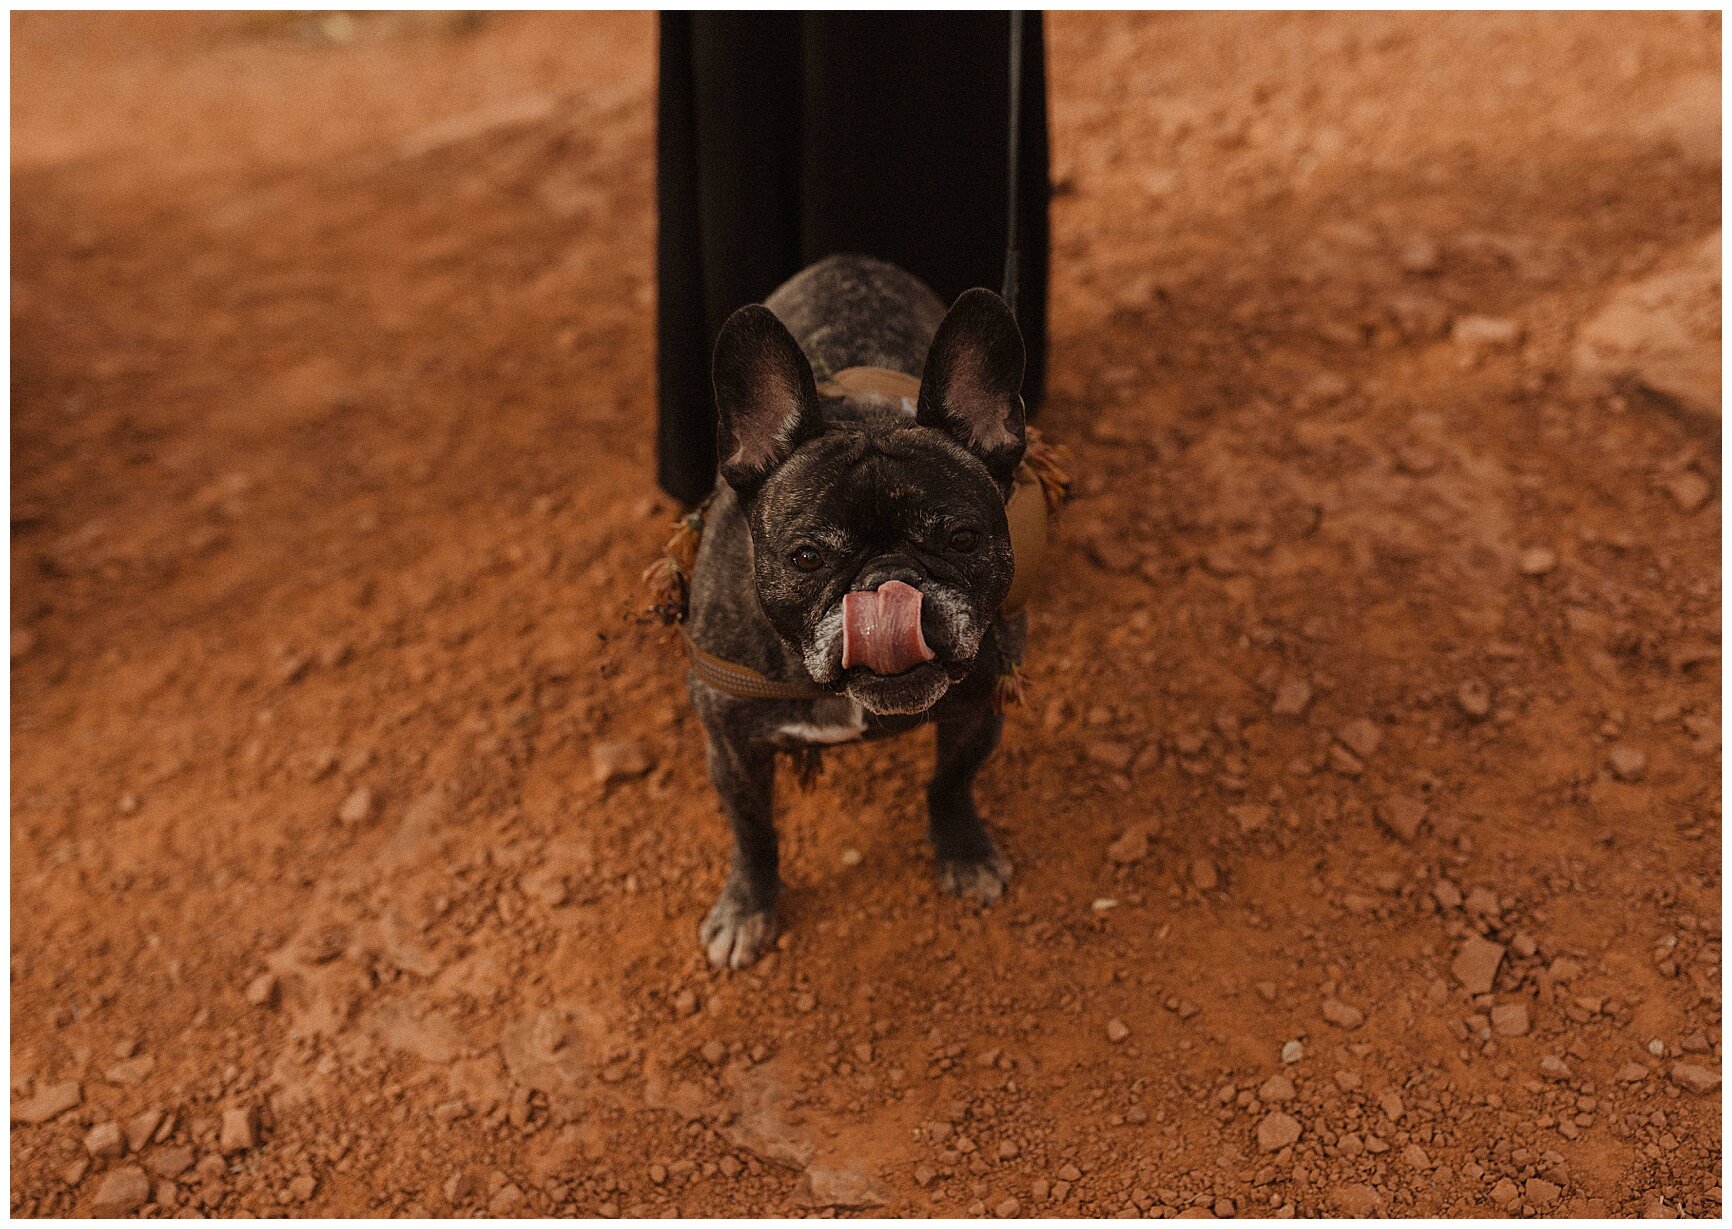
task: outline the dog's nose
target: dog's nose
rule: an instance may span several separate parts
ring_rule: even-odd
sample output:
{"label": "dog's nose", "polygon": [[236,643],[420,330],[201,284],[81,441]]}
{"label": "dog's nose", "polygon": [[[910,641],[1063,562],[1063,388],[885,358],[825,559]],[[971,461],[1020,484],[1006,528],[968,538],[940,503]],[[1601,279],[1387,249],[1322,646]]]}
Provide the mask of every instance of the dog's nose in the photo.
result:
{"label": "dog's nose", "polygon": [[876,591],[884,584],[891,581],[898,581],[917,589],[922,589],[926,578],[913,561],[903,556],[891,555],[872,560],[857,576],[850,587],[852,591]]}

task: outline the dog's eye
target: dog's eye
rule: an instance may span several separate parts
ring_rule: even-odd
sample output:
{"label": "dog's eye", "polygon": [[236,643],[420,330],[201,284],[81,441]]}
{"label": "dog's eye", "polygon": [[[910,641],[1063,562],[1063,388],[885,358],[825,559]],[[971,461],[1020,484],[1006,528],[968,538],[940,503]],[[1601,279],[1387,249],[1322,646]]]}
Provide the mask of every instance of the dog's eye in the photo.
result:
{"label": "dog's eye", "polygon": [[802,572],[810,573],[819,569],[822,565],[822,557],[816,549],[810,546],[800,546],[791,552],[789,558],[791,563]]}
{"label": "dog's eye", "polygon": [[951,549],[961,552],[971,551],[976,546],[978,539],[977,531],[970,529],[959,529],[952,532],[949,539]]}

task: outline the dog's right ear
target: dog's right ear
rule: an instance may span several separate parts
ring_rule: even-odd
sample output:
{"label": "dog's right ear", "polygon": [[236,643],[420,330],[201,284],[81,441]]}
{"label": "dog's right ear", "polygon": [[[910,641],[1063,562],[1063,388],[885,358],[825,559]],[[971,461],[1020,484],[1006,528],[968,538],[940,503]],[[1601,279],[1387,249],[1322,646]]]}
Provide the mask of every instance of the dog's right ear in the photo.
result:
{"label": "dog's right ear", "polygon": [[750,493],[801,444],[821,431],[819,401],[811,366],[792,335],[775,315],[762,305],[749,305],[736,310],[722,326],[712,359],[712,378],[718,415],[718,456],[721,475],[742,496]]}

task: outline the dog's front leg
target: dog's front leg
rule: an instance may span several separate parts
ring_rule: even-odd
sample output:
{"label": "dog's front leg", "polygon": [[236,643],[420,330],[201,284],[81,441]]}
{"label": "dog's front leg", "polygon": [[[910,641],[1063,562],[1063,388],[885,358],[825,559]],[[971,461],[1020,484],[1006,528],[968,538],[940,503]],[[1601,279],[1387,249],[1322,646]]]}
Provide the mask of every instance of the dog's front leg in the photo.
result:
{"label": "dog's front leg", "polygon": [[985,904],[1001,897],[1011,877],[1011,864],[996,847],[981,820],[974,803],[973,782],[979,770],[996,745],[1004,721],[988,700],[963,706],[937,721],[935,771],[928,789],[930,837],[937,857],[940,885],[956,895]]}
{"label": "dog's front leg", "polygon": [[775,935],[775,904],[780,889],[777,839],[773,816],[774,750],[762,743],[742,743],[711,733],[707,739],[708,770],[733,831],[735,846],[730,874],[716,902],[700,927],[700,940],[711,963],[719,968],[741,969],[755,962]]}

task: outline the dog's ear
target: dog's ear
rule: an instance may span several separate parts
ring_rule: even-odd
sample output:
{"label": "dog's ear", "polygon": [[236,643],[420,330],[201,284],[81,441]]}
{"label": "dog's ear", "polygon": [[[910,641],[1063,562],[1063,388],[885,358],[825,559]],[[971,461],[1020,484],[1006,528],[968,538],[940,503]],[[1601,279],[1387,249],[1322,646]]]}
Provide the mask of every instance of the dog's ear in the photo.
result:
{"label": "dog's ear", "polygon": [[721,475],[742,496],[750,493],[801,444],[821,431],[819,402],[811,366],[792,335],[771,311],[760,305],[748,305],[732,313],[721,330],[712,357],[712,378],[718,415],[718,456]]}
{"label": "dog's ear", "polygon": [[930,347],[921,384],[916,422],[945,432],[979,458],[1007,494],[1025,449],[1025,415],[1020,393],[1024,369],[1024,347],[1014,316],[1001,298],[987,289],[970,289],[960,296],[943,320]]}

